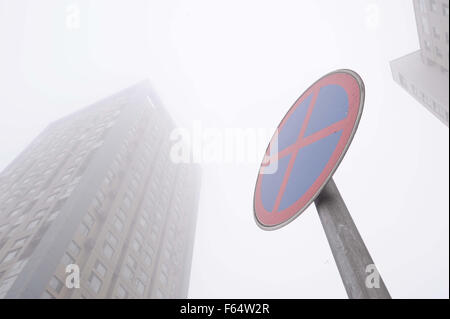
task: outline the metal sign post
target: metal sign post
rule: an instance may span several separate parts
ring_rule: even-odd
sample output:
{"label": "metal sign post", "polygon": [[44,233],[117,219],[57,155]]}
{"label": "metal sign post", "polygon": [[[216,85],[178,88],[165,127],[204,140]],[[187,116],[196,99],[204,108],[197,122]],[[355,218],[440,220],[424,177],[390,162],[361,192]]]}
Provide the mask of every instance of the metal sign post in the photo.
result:
{"label": "metal sign post", "polygon": [[285,226],[299,216],[310,204],[315,203],[345,287],[350,298],[391,298],[366,248],[332,179],[333,175],[343,158],[353,138],[360,120],[364,103],[364,85],[362,79],[352,70],[339,70],[330,73],[321,78],[312,85],[301,95],[283,118],[269,144],[257,178],[254,196],[254,215],[257,225],[265,230],[273,230]]}
{"label": "metal sign post", "polygon": [[330,179],[314,202],[316,207],[327,238],[344,285],[349,298],[356,299],[390,299],[390,295],[381,277],[378,272],[370,255],[359,233],[343,200],[333,179]]}

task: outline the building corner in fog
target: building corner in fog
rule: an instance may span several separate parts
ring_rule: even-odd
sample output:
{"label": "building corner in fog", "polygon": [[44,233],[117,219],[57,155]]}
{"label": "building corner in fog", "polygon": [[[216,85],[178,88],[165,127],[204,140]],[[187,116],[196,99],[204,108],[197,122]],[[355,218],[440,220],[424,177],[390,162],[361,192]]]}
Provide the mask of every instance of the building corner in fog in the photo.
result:
{"label": "building corner in fog", "polygon": [[406,55],[390,62],[391,69],[394,80],[420,103],[424,106],[435,116],[446,125],[449,126],[449,93],[448,89],[449,85],[449,0],[414,0],[414,9],[420,46],[419,50]]}

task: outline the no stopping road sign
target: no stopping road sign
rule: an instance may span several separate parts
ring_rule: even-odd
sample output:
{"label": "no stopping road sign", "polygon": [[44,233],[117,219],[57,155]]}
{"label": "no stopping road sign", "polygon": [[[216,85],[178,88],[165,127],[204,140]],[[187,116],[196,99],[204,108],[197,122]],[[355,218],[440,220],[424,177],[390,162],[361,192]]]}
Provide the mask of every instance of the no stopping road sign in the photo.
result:
{"label": "no stopping road sign", "polygon": [[[334,173],[346,152],[356,131],[362,112],[364,101],[364,86],[362,80],[355,72],[348,70],[339,70],[328,74],[321,78],[308,88],[297,100],[289,110],[279,125],[266,151],[265,158],[258,173],[254,196],[254,214],[258,225],[267,230],[280,228],[290,222],[305,210],[315,199]],[[277,145],[278,150],[274,153],[269,151],[272,145]]]}

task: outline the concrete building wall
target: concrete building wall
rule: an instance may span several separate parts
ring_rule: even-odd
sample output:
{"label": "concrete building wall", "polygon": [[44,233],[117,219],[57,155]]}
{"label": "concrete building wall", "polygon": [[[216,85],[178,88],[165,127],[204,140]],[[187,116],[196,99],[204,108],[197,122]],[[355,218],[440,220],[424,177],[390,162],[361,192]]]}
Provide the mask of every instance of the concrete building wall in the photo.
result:
{"label": "concrete building wall", "polygon": [[[157,100],[147,83],[141,83],[52,124],[0,175],[0,297],[15,298],[182,298],[187,296],[200,178],[199,168],[185,164],[173,164],[169,158],[170,144],[168,136],[173,126],[170,117]],[[80,289],[66,288],[67,264],[79,265],[81,276]]]}

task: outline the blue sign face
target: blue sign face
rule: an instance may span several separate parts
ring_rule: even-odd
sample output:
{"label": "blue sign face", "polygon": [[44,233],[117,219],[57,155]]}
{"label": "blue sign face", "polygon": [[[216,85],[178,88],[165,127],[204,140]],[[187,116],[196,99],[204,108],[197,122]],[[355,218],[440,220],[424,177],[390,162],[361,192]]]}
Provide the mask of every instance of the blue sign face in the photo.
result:
{"label": "blue sign face", "polygon": [[362,108],[363,94],[362,80],[352,71],[343,70],[334,72],[322,78],[309,88],[296,102],[288,112],[278,127],[277,134],[272,138],[271,145],[278,145],[278,151],[273,154],[266,153],[269,164],[261,167],[255,190],[254,203],[255,216],[258,224],[264,228],[276,228],[290,221],[300,214],[315,198],[332,175],[343,156],[350,142],[360,118]]}

